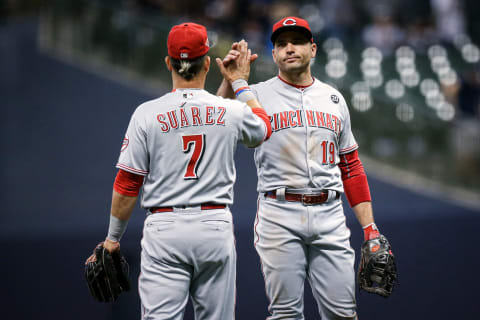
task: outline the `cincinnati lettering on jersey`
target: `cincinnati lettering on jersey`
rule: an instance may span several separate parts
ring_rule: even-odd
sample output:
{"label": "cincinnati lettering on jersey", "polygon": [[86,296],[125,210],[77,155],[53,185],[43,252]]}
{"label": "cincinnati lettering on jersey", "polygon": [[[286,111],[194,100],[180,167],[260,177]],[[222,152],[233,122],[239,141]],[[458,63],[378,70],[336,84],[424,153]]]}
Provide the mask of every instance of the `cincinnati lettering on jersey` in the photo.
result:
{"label": "cincinnati lettering on jersey", "polygon": [[157,114],[157,120],[161,125],[161,130],[166,133],[173,129],[193,126],[216,125],[225,126],[225,118],[226,108],[222,107],[206,106],[203,112],[198,106],[193,106],[189,108],[181,108],[162,113]]}
{"label": "cincinnati lettering on jersey", "polygon": [[341,120],[336,116],[332,114],[311,110],[297,110],[295,111],[285,111],[273,114],[270,118],[272,125],[272,131],[274,132],[288,128],[303,127],[305,123],[310,127],[324,128],[333,131],[338,135],[341,129]]}

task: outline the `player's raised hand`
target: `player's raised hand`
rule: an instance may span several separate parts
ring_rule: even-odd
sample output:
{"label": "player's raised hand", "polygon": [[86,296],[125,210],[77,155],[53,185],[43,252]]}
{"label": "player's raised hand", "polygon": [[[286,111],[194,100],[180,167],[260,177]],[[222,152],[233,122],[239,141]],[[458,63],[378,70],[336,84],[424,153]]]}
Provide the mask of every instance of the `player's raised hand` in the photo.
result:
{"label": "player's raised hand", "polygon": [[[232,45],[231,49],[222,61],[225,67],[226,67],[231,63],[238,58],[240,54],[239,49],[239,42],[234,42]],[[252,63],[258,58],[258,54],[252,54],[250,58],[250,63]]]}
{"label": "player's raised hand", "polygon": [[228,53],[223,59],[222,61],[225,67],[226,67],[233,61],[237,59],[239,55],[239,51],[237,50],[238,44],[238,42],[234,42],[232,45],[231,49]]}
{"label": "player's raised hand", "polygon": [[231,54],[231,57],[236,57],[233,59],[225,66],[224,61],[219,58],[216,59],[217,64],[224,78],[231,83],[232,82],[238,79],[243,79],[248,80],[252,55],[250,49],[248,49],[248,43],[244,40],[242,40],[235,45],[236,52]]}
{"label": "player's raised hand", "polygon": [[250,65],[251,51],[252,50],[248,49],[248,44],[245,40],[241,40],[238,44],[239,55],[237,59],[235,61],[236,66],[239,72],[240,76],[239,78],[244,78],[242,79],[248,80],[249,75],[250,71]]}

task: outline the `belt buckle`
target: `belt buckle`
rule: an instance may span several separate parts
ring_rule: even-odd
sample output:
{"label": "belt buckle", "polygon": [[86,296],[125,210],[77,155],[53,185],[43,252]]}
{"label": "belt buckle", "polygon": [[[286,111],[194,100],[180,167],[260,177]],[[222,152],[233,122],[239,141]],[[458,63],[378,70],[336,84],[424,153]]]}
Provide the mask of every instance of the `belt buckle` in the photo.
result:
{"label": "belt buckle", "polygon": [[314,201],[314,195],[302,194],[301,199],[301,203],[305,206],[311,206],[316,204],[317,202]]}

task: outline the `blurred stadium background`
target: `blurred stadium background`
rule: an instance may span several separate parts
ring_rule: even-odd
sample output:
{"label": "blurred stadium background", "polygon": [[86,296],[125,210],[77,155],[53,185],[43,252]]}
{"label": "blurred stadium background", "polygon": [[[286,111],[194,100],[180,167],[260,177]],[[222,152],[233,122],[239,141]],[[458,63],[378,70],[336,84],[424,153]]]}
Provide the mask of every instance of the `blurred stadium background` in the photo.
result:
{"label": "blurred stadium background", "polygon": [[[139,317],[139,301],[136,292],[121,297],[119,303],[107,306],[93,303],[83,282],[83,260],[106,232],[111,188],[115,172],[114,166],[123,134],[132,111],[140,103],[169,91],[172,82],[163,62],[168,31],[173,24],[192,20],[206,25],[213,45],[209,55],[223,57],[233,41],[244,38],[260,57],[254,64],[250,82],[262,81],[276,75],[269,38],[272,23],[285,15],[300,15],[310,22],[319,50],[312,67],[316,77],[338,88],[349,102],[353,127],[370,180],[378,225],[392,243],[399,260],[400,286],[389,300],[363,294],[358,296],[360,318],[367,319],[474,319],[479,313],[477,288],[480,284],[476,271],[480,267],[476,235],[480,224],[480,12],[480,4],[474,0],[320,0],[316,1],[228,0],[58,0],[42,1],[2,0],[0,4],[0,88],[2,147],[0,238],[3,258],[0,270],[6,279],[0,290],[1,319],[61,318],[76,319],[130,319]],[[237,155],[238,179],[234,207],[239,261],[237,319],[265,319],[267,303],[257,257],[253,248],[251,230],[255,212],[255,171],[250,150],[240,148]],[[132,265],[133,280],[138,275],[138,259],[143,213],[138,207],[122,244]],[[357,251],[361,243],[361,231],[351,211],[347,208],[348,223],[352,231],[352,244]],[[209,74],[207,89],[214,93],[222,79],[214,66]],[[311,295],[307,290],[305,307],[307,319],[318,319]],[[190,309],[184,319],[193,319]]]}

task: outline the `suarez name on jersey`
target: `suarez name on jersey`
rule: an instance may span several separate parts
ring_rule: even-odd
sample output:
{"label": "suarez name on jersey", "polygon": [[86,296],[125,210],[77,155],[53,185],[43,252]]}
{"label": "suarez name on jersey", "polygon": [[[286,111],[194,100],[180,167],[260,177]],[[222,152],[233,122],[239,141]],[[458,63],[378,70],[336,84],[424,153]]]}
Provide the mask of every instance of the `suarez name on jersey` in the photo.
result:
{"label": "suarez name on jersey", "polygon": [[161,131],[165,133],[169,132],[172,129],[194,126],[215,125],[225,126],[225,121],[226,107],[205,106],[203,107],[194,106],[187,108],[181,108],[162,113],[157,114],[157,120],[161,125]]}

